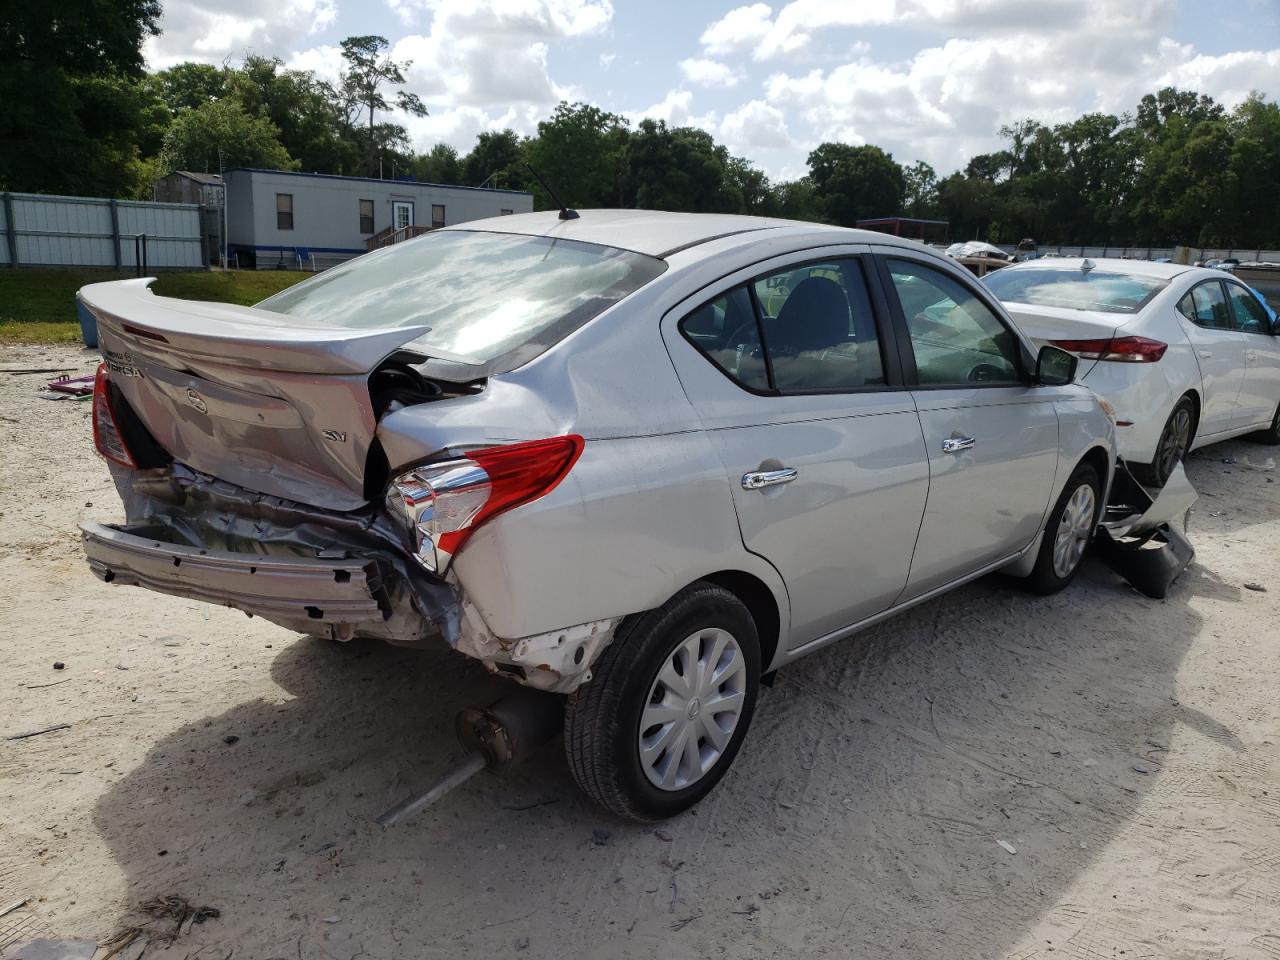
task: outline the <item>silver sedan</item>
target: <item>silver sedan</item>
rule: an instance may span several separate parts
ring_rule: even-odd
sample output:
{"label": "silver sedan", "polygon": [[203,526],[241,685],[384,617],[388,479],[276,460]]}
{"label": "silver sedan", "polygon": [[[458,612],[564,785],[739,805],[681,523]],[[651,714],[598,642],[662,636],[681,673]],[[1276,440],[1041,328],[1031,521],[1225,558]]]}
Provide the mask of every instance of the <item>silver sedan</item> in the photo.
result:
{"label": "silver sedan", "polygon": [[94,436],[126,503],[127,523],[82,528],[88,562],[102,579],[237,607],[300,632],[332,638],[377,637],[408,646],[445,643],[509,679],[565,697],[567,759],[581,788],[618,815],[653,820],[685,810],[712,790],[741,747],[763,675],[980,575],[1002,569],[1041,593],[1061,589],[1074,577],[1111,482],[1115,426],[1103,403],[1074,380],[1075,357],[1049,346],[1036,353],[994,297],[959,266],[917,244],[874,233],[757,218],[587,210],[575,219],[541,213],[461,224],[360,257],[249,308],[159,299],[142,280],[90,285],[79,296],[98,321],[104,356],[95,393]]}

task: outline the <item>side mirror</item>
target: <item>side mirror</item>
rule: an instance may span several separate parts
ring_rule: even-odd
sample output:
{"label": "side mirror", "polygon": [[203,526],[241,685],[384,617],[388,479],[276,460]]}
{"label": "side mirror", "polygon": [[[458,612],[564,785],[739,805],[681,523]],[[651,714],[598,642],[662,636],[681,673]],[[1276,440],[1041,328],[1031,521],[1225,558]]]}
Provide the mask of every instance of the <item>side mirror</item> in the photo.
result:
{"label": "side mirror", "polygon": [[1052,345],[1046,345],[1040,349],[1036,362],[1035,379],[1038,384],[1048,386],[1065,386],[1074,382],[1078,361],[1075,355]]}

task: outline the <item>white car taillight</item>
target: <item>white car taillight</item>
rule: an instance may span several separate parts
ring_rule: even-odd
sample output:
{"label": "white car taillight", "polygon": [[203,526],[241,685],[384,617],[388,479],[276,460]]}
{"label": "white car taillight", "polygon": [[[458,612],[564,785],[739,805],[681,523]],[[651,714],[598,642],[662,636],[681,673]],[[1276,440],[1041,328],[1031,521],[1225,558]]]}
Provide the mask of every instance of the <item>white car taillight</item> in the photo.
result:
{"label": "white car taillight", "polygon": [[403,521],[414,539],[415,558],[430,572],[442,575],[452,558],[475,530],[498,514],[540,498],[555,488],[576,462],[584,447],[583,437],[570,435],[470,451],[467,456],[416,467],[394,478],[387,492],[387,508]]}
{"label": "white car taillight", "polygon": [[92,399],[93,429],[94,442],[97,450],[104,458],[130,469],[137,469],[137,463],[121,435],[110,400],[108,389],[107,365],[103,363],[97,368]]}
{"label": "white car taillight", "polygon": [[1153,339],[1137,336],[1128,336],[1108,339],[1078,340],[1053,340],[1049,342],[1055,346],[1078,355],[1082,358],[1106,361],[1141,363],[1158,362],[1168,349],[1168,344]]}

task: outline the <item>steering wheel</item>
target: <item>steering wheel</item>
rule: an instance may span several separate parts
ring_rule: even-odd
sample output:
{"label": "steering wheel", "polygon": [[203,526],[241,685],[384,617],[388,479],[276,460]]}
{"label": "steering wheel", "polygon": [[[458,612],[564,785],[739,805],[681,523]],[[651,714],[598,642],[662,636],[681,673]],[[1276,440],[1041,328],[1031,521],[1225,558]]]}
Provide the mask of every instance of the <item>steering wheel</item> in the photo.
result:
{"label": "steering wheel", "polygon": [[979,363],[972,368],[969,373],[967,379],[970,382],[986,382],[997,381],[1005,377],[1005,373],[998,367],[989,363]]}

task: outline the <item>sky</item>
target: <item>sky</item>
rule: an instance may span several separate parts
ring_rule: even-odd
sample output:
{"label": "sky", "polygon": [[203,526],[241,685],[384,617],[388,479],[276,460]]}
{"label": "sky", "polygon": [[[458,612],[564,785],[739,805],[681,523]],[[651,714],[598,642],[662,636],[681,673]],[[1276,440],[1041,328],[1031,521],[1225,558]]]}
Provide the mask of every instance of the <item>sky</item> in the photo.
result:
{"label": "sky", "polygon": [[376,33],[389,39],[395,59],[411,61],[407,88],[419,94],[431,113],[427,118],[400,117],[419,152],[443,140],[465,154],[481,131],[509,127],[530,135],[560,100],[587,101],[636,122],[645,116],[702,128],[779,180],[803,176],[809,151],[824,140],[879,145],[905,165],[922,159],[946,176],[975,154],[1000,148],[999,127],[1027,117],[1051,124],[1091,111],[1132,112],[1141,96],[1167,85],[1198,90],[1232,107],[1255,89],[1280,98],[1280,0],[1237,0],[1228,4],[1174,0],[799,0],[749,3],[655,0],[221,0],[164,0],[161,35],[147,42],[147,63],[155,70],[186,60],[235,63],[250,51],[335,79],[341,65],[338,43],[349,35]]}

